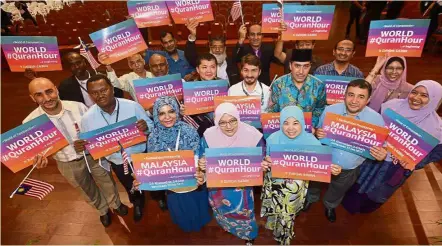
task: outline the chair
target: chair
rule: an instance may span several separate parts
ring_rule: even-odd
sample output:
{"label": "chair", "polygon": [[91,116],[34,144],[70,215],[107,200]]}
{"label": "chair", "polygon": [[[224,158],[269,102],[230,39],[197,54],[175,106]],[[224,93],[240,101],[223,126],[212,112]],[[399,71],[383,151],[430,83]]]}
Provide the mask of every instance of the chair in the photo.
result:
{"label": "chair", "polygon": [[208,40],[210,31],[211,30],[209,24],[207,23],[199,23],[198,27],[197,28],[197,35],[196,35],[198,40]]}
{"label": "chair", "polygon": [[220,35],[224,35],[224,25],[222,23],[216,22],[212,22],[210,27],[211,32],[210,33],[210,37],[218,36]]}
{"label": "chair", "polygon": [[176,33],[178,34],[179,40],[187,40],[189,35],[190,35],[190,32],[184,24],[178,24],[174,26],[177,28],[177,32]]}
{"label": "chair", "polygon": [[219,14],[215,16],[215,22],[222,23],[224,26],[227,22],[227,19],[225,15],[223,15]]}
{"label": "chair", "polygon": [[239,25],[238,25],[235,23],[228,23],[226,27],[226,38],[229,39],[237,39],[238,37],[238,35]]}
{"label": "chair", "polygon": [[255,24],[255,18],[253,14],[247,13],[248,14],[244,14],[244,22],[247,23],[247,22],[251,24]]}

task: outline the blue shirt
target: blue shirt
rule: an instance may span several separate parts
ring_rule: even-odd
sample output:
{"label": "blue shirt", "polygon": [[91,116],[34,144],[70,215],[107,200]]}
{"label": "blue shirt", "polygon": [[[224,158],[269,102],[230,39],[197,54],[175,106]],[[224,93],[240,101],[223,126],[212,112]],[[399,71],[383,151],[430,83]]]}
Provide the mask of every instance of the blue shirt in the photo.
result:
{"label": "blue shirt", "polygon": [[268,112],[280,112],[285,107],[295,105],[301,108],[305,112],[312,112],[312,122],[313,128],[317,126],[320,117],[326,105],[326,96],[325,83],[311,75],[308,75],[300,89],[297,88],[292,80],[291,74],[290,73],[277,79],[273,84],[271,88],[271,96],[268,108]]}
{"label": "blue shirt", "polygon": [[[118,112],[118,122],[122,121],[135,116],[139,120],[145,120],[148,126],[148,132],[153,128],[153,124],[152,120],[148,117],[142,106],[135,102],[126,99],[116,98],[117,102],[117,105],[111,115],[101,109],[98,105],[94,104],[86,113],[82,118],[81,122],[81,126],[82,132],[86,132],[94,130],[113,124],[117,122],[117,110]],[[138,153],[142,153],[146,151],[146,142],[126,148],[125,150],[130,159],[131,154]],[[116,152],[112,154],[105,157],[107,160],[112,162],[116,164],[122,164],[123,162],[122,156],[120,152]]]}
{"label": "blue shirt", "polygon": [[[366,158],[346,151],[334,148],[332,150],[332,163],[341,166],[344,170],[352,169],[356,168],[364,162]],[[372,109],[366,106],[360,113],[353,118],[365,122],[383,127],[386,125],[381,115]],[[346,108],[345,103],[338,103],[326,107],[323,113],[320,118],[318,128],[322,128],[325,116],[327,112],[335,113],[344,116],[348,116]]]}
{"label": "blue shirt", "polygon": [[362,72],[356,67],[350,64],[348,66],[346,70],[340,74],[336,71],[334,64],[334,62],[332,62],[321,66],[317,68],[314,74],[315,75],[321,75],[338,76],[353,77],[360,78],[364,78],[364,76]]}
{"label": "blue shirt", "polygon": [[191,66],[185,57],[184,53],[185,52],[181,50],[177,50],[178,56],[179,57],[177,61],[174,60],[166,51],[148,50],[146,52],[145,60],[147,64],[149,64],[149,60],[152,55],[155,54],[159,54],[165,57],[167,60],[169,68],[169,74],[175,74],[180,73],[182,78],[188,74],[196,70],[195,69],[195,68]]}

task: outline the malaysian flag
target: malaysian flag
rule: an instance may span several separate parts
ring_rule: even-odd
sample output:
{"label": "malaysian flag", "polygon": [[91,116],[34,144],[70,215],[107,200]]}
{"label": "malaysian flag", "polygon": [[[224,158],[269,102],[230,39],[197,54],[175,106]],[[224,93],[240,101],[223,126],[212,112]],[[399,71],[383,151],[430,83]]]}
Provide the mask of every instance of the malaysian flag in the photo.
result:
{"label": "malaysian flag", "polygon": [[53,190],[55,188],[51,184],[33,179],[28,178],[22,183],[15,193],[16,194],[29,196],[37,198],[41,200]]}
{"label": "malaysian flag", "polygon": [[242,17],[242,9],[240,0],[236,0],[233,4],[233,6],[232,6],[230,14],[232,18],[233,22],[237,20],[241,15]]}
{"label": "malaysian flag", "polygon": [[129,159],[127,154],[125,150],[121,146],[122,150],[121,153],[123,158],[123,162],[124,174],[127,175],[129,174]]}
{"label": "malaysian flag", "polygon": [[[198,123],[191,117],[187,115],[183,114],[182,117],[183,115],[183,121],[184,121],[189,124],[196,129],[200,128],[199,127]],[[174,96],[176,100],[179,105],[180,107],[181,105],[181,104],[175,92],[175,90],[171,90],[174,95]]]}
{"label": "malaysian flag", "polygon": [[196,129],[200,128],[199,127],[198,123],[194,120],[193,119],[192,117],[187,115],[183,115],[183,121],[184,121]]}
{"label": "malaysian flag", "polygon": [[80,55],[81,55],[86,58],[89,63],[94,70],[100,66],[100,63],[97,62],[91,53],[86,44],[82,41],[80,37],[79,36],[80,44]]}

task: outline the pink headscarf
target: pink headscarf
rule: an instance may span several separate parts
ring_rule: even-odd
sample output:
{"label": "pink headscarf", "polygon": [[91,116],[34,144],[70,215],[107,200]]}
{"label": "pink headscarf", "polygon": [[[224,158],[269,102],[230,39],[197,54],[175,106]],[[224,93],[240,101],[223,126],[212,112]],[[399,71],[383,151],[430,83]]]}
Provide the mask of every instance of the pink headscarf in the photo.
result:
{"label": "pink headscarf", "polygon": [[[263,135],[254,127],[240,121],[240,116],[237,108],[234,104],[230,103],[222,103],[216,108],[215,113],[215,126],[209,128],[204,132],[204,136],[210,148],[216,148],[239,147],[256,147]],[[238,122],[238,129],[234,136],[230,137],[224,134],[219,126],[219,122],[225,113],[236,118]]]}
{"label": "pink headscarf", "polygon": [[404,69],[400,77],[394,81],[389,80],[385,72],[388,61],[395,57],[389,57],[386,61],[381,71],[380,75],[375,80],[376,88],[373,93],[370,100],[369,107],[378,112],[380,111],[381,105],[385,100],[388,94],[389,90],[395,90],[401,87],[407,88],[409,86],[411,90],[411,85],[407,83],[406,79],[407,73],[407,66],[405,57],[397,57],[402,59],[404,65]]}
{"label": "pink headscarf", "polygon": [[388,108],[389,108],[406,118],[416,125],[436,138],[442,143],[442,121],[440,117],[436,112],[438,105],[442,98],[442,86],[438,82],[430,80],[424,80],[419,82],[415,85],[413,89],[419,86],[425,87],[428,93],[429,97],[429,101],[427,105],[418,110],[412,110],[409,105],[408,98],[404,99],[394,99],[382,104],[382,113]]}

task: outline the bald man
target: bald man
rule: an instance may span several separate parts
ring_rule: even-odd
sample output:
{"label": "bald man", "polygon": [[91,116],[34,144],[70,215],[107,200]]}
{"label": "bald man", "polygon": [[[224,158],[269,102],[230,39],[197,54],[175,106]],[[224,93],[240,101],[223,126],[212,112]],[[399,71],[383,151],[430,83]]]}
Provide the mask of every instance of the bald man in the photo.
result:
{"label": "bald man", "polygon": [[167,75],[169,72],[169,66],[166,57],[163,56],[159,54],[154,54],[150,57],[149,62],[149,66],[150,70],[154,76],[154,77],[158,77]]}
{"label": "bald man", "polygon": [[111,82],[113,86],[129,93],[134,101],[138,101],[136,97],[135,87],[134,86],[133,81],[138,79],[149,78],[153,77],[152,73],[145,70],[144,65],[145,67],[145,62],[141,54],[135,54],[128,57],[127,58],[128,65],[132,72],[123,75],[118,78],[114,70],[108,61],[109,55],[105,53],[99,53],[98,58],[99,62],[106,65],[107,76]]}
{"label": "bald man", "polygon": [[[40,106],[32,112],[24,119],[23,124],[46,113],[49,118],[65,137],[70,144],[53,155],[59,170],[69,183],[81,193],[86,201],[97,210],[100,216],[100,220],[105,228],[111,224],[110,208],[112,208],[121,216],[127,215],[128,211],[127,206],[121,203],[116,185],[110,173],[101,167],[90,155],[86,155],[87,162],[90,168],[91,173],[87,170],[86,161],[83,155],[77,154],[73,146],[74,140],[78,139],[75,124],[80,122],[82,117],[88,108],[82,103],[71,101],[66,101],[60,100],[58,91],[54,84],[48,79],[44,78],[34,78],[29,85],[30,98]],[[37,156],[34,161],[34,165],[38,168],[43,168],[47,166],[48,162],[47,157]]]}

